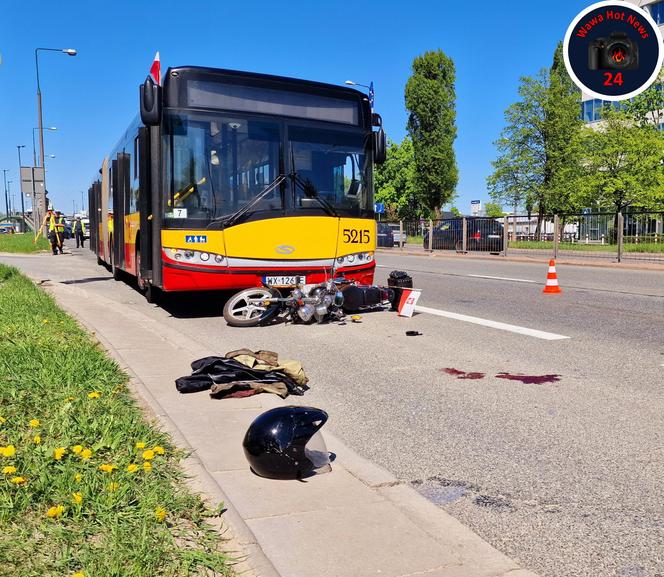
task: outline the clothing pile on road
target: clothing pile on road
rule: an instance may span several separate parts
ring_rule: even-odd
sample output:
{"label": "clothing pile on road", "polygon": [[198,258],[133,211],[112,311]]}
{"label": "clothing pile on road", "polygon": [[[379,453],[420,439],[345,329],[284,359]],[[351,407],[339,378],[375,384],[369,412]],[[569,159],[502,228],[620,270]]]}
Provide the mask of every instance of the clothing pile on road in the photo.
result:
{"label": "clothing pile on road", "polygon": [[255,352],[248,349],[227,352],[225,356],[209,356],[191,362],[192,374],[178,378],[175,382],[177,390],[181,393],[191,393],[209,390],[212,398],[248,397],[261,392],[274,393],[285,399],[289,394],[301,396],[309,389],[307,385],[308,379],[299,361],[293,360],[280,361],[276,352],[260,350]]}

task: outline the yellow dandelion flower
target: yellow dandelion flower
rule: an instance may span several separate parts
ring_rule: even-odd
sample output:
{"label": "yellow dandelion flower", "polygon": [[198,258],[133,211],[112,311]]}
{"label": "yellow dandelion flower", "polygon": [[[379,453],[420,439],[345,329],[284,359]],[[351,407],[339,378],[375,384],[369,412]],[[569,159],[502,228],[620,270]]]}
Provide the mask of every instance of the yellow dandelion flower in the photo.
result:
{"label": "yellow dandelion flower", "polygon": [[88,398],[93,399],[99,398],[101,396],[101,392],[97,391],[94,391],[87,394]]}
{"label": "yellow dandelion flower", "polygon": [[167,515],[167,511],[162,507],[158,507],[155,511],[155,516],[158,522],[163,522],[163,521]]}
{"label": "yellow dandelion flower", "polygon": [[33,438],[34,445],[35,444],[40,444],[42,439],[40,435],[35,435]]}
{"label": "yellow dandelion flower", "polygon": [[6,421],[6,419],[5,418],[0,416],[0,424],[5,423]]}
{"label": "yellow dandelion flower", "polygon": [[83,449],[83,446],[81,445],[76,445],[72,447],[71,448],[72,452],[77,455],[81,453]]}
{"label": "yellow dandelion flower", "polygon": [[79,492],[76,492],[72,493],[72,500],[77,504],[81,504],[83,499],[82,494]]}
{"label": "yellow dandelion flower", "polygon": [[69,402],[76,400],[76,397],[72,396],[70,396],[66,398],[66,401]]}
{"label": "yellow dandelion flower", "polygon": [[149,449],[144,451],[143,450],[142,457],[145,461],[153,459],[155,457],[155,453],[153,450]]}
{"label": "yellow dandelion flower", "polygon": [[152,464],[148,461],[147,461],[143,463],[143,468],[145,472],[149,472],[152,471]]}
{"label": "yellow dandelion flower", "polygon": [[54,450],[54,459],[60,461],[62,458],[66,453],[66,448],[62,447],[59,447]]}
{"label": "yellow dandelion flower", "polygon": [[155,454],[162,455],[164,455],[165,451],[165,449],[161,446],[154,446],[152,450],[153,450]]}
{"label": "yellow dandelion flower", "polygon": [[131,464],[127,466],[126,471],[130,473],[136,472],[138,469],[138,465],[134,464]]}
{"label": "yellow dandelion flower", "polygon": [[12,466],[4,466],[2,470],[3,474],[12,474],[16,472],[17,471],[16,467]]}
{"label": "yellow dandelion flower", "polygon": [[76,572],[78,573],[74,573],[71,577],[86,577],[84,573],[80,572]]}
{"label": "yellow dandelion flower", "polygon": [[53,506],[48,509],[46,513],[46,516],[50,518],[55,518],[59,517],[64,513],[65,509],[66,508],[62,505],[56,505],[58,506]]}
{"label": "yellow dandelion flower", "polygon": [[74,477],[75,482],[79,483],[82,479],[82,474],[80,473],[76,473]]}
{"label": "yellow dandelion flower", "polygon": [[40,420],[38,419],[31,419],[29,422],[29,427],[34,428],[36,428],[40,426]]}
{"label": "yellow dandelion flower", "polygon": [[11,444],[5,447],[0,447],[1,453],[2,451],[2,456],[7,457],[12,457],[15,455],[16,451],[15,447]]}
{"label": "yellow dandelion flower", "polygon": [[15,476],[10,479],[10,482],[17,485],[21,485],[26,483],[27,479],[21,476]]}
{"label": "yellow dandelion flower", "polygon": [[146,443],[144,442],[137,442],[135,446],[136,446],[137,449],[144,449],[146,445]]}
{"label": "yellow dandelion flower", "polygon": [[109,492],[113,492],[117,490],[119,487],[119,483],[115,482],[111,482],[110,484],[109,482],[108,488]]}
{"label": "yellow dandelion flower", "polygon": [[100,470],[107,473],[110,473],[117,469],[117,466],[112,464],[103,464],[99,466]]}
{"label": "yellow dandelion flower", "polygon": [[49,320],[48,319],[44,319],[43,318],[42,323],[45,324],[49,323]]}
{"label": "yellow dandelion flower", "polygon": [[83,449],[80,453],[80,458],[84,460],[89,460],[92,456],[92,451],[89,449]]}

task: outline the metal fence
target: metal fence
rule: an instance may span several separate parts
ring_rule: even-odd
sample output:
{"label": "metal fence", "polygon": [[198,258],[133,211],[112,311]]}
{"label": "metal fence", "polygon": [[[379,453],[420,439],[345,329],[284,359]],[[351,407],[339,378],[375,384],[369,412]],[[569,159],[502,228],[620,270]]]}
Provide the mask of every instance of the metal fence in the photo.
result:
{"label": "metal fence", "polygon": [[597,212],[593,213],[554,215],[510,215],[498,218],[478,217],[463,217],[435,220],[378,222],[378,247],[390,249],[433,251],[445,250],[460,253],[484,252],[505,255],[518,255],[557,258],[561,257],[602,259],[620,262],[629,261],[648,261],[664,264],[664,213],[647,212],[622,214]]}

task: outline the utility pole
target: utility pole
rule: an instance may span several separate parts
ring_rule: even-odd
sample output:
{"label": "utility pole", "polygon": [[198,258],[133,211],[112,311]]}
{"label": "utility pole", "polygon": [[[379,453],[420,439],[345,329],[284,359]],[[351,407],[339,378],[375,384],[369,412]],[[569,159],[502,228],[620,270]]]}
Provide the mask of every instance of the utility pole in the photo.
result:
{"label": "utility pole", "polygon": [[[25,213],[25,209],[24,194],[21,185],[19,188],[19,192],[21,199],[21,207],[22,219],[21,232],[25,232],[26,228]],[[19,177],[21,180],[21,184],[22,186],[21,172],[21,148],[25,148],[25,145],[17,145],[18,156],[19,164]]]}
{"label": "utility pole", "polygon": [[6,216],[7,220],[9,216],[9,205],[7,188],[7,184],[6,173],[10,170],[8,169],[3,169],[4,190],[5,198],[6,212]]}

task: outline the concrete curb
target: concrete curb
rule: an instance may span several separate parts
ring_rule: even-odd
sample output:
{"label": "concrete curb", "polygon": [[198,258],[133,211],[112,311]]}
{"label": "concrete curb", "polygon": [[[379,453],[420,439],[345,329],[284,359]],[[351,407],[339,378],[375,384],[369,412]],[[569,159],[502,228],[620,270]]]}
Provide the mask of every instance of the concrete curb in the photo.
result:
{"label": "concrete curb", "polygon": [[[545,263],[550,260],[551,256],[543,255],[521,256],[502,256],[479,254],[462,254],[446,251],[441,251],[429,253],[422,251],[391,249],[379,249],[375,252],[380,255],[409,256],[432,258],[465,259],[484,260],[496,262]],[[571,259],[563,256],[555,259],[557,264],[624,270],[644,270],[664,272],[664,260],[660,263],[648,263],[618,262],[608,259],[604,262],[598,258],[589,257],[585,259]]]}

